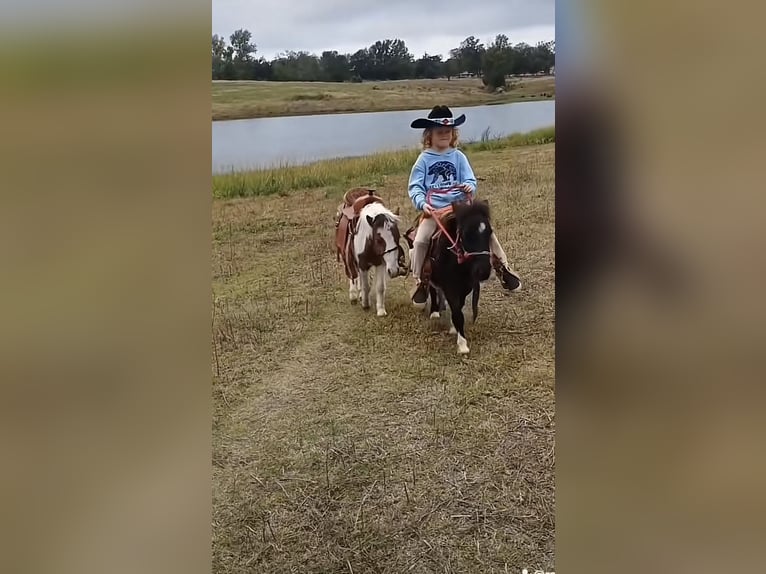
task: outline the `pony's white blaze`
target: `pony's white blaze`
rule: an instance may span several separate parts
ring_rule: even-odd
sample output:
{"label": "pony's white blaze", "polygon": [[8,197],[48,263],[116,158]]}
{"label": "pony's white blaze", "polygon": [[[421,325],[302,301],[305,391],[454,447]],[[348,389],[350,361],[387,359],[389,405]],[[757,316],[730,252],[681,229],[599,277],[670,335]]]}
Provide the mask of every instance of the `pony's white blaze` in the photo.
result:
{"label": "pony's white blaze", "polygon": [[485,232],[484,231],[486,230],[486,226],[484,222],[480,222],[479,226],[478,227],[478,231],[480,234]]}
{"label": "pony's white blaze", "polygon": [[391,222],[386,220],[381,235],[384,239],[386,243],[386,249],[387,253],[384,256],[384,260],[386,269],[391,276],[396,276],[399,271],[399,252],[397,244],[395,240]]}
{"label": "pony's white blaze", "polygon": [[380,203],[371,203],[364,207],[360,212],[357,233],[354,239],[354,247],[356,254],[361,253],[364,249],[367,241],[370,237],[372,233],[372,228],[367,220],[368,215],[373,219],[377,216],[382,214],[386,216],[386,221],[380,230],[380,236],[384,239],[387,253],[383,257],[387,271],[393,276],[399,273],[397,244],[394,238],[392,227],[400,221],[399,217]]}

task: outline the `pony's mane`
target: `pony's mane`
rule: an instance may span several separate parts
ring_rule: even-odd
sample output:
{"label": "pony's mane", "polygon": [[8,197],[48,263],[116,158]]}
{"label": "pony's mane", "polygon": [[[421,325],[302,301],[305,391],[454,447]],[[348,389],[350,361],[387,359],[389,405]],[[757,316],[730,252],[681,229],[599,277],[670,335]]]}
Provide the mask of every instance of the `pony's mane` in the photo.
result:
{"label": "pony's mane", "polygon": [[385,214],[388,218],[398,222],[398,217],[384,205],[378,202],[374,202],[367,205],[361,210],[360,215],[366,218],[367,215],[374,217],[380,214]]}
{"label": "pony's mane", "polygon": [[[449,234],[455,237],[458,233],[458,226],[468,220],[472,218],[480,217],[490,221],[490,209],[488,204],[484,201],[475,201],[469,204],[461,204],[453,210],[453,216],[446,219],[444,225]],[[439,245],[438,249],[444,249],[451,243],[443,234],[438,239]]]}
{"label": "pony's mane", "polygon": [[490,209],[488,203],[481,201],[475,201],[470,204],[461,206],[456,212],[457,217],[461,218],[473,215],[480,215],[487,219],[490,219]]}
{"label": "pony's mane", "polygon": [[484,218],[490,221],[490,209],[488,204],[484,201],[475,201],[469,204],[462,204],[455,208],[453,212],[454,217],[450,217],[445,221],[445,226],[449,231],[451,233],[455,233],[460,222],[461,222],[468,218],[479,216]]}
{"label": "pony's mane", "polygon": [[374,218],[379,215],[383,215],[393,224],[398,225],[400,221],[399,217],[381,203],[375,202],[367,205],[359,212],[358,233],[366,238],[372,233],[372,229],[367,220],[367,216]]}

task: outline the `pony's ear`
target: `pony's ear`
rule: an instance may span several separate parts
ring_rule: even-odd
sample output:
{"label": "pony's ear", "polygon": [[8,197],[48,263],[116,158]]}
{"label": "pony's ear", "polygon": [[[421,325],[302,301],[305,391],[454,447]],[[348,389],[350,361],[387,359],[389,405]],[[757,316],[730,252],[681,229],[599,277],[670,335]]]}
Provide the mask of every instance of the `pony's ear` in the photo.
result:
{"label": "pony's ear", "polygon": [[369,215],[366,216],[366,218],[368,223],[372,228],[374,225],[374,219]]}
{"label": "pony's ear", "polygon": [[397,206],[393,211],[394,215],[399,216],[400,214],[400,208]]}

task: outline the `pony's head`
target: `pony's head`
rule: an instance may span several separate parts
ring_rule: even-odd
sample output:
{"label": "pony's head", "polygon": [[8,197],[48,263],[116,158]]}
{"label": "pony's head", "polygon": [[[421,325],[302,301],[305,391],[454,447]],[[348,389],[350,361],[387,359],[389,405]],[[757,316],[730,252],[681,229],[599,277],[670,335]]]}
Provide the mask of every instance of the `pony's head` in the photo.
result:
{"label": "pony's head", "polygon": [[371,230],[371,249],[374,256],[381,257],[386,267],[388,275],[393,278],[399,275],[400,269],[400,254],[402,250],[400,243],[400,233],[398,227],[399,219],[393,212],[386,210],[373,215],[367,214],[366,218]]}
{"label": "pony's head", "polygon": [[456,204],[454,210],[456,233],[466,262],[472,265],[474,278],[479,281],[486,281],[491,275],[490,247],[492,231],[490,219],[490,211],[488,203],[483,200],[476,200],[468,204]]}

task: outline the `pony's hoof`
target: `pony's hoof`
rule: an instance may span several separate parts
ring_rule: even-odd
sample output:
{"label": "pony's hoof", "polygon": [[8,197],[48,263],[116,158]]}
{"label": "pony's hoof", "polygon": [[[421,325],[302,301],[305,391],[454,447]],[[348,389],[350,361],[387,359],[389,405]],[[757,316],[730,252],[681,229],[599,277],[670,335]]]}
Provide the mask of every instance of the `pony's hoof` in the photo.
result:
{"label": "pony's hoof", "polygon": [[370,309],[370,305],[371,304],[362,302],[361,304],[361,308],[364,310],[368,310]]}
{"label": "pony's hoof", "polygon": [[464,355],[469,353],[469,348],[467,344],[467,340],[459,334],[457,340],[458,354]]}
{"label": "pony's hoof", "polygon": [[430,314],[429,318],[433,320],[440,319],[440,317],[441,317],[439,312],[438,312],[435,311]]}
{"label": "pony's hoof", "polygon": [[377,316],[379,317],[383,317],[387,315],[387,313],[385,309],[378,309],[377,312]]}
{"label": "pony's hoof", "polygon": [[425,309],[426,303],[418,303],[412,302],[413,307],[419,310],[421,310]]}
{"label": "pony's hoof", "polygon": [[455,327],[453,326],[451,326],[449,330],[449,334],[452,335],[453,335],[457,334],[457,331]]}

